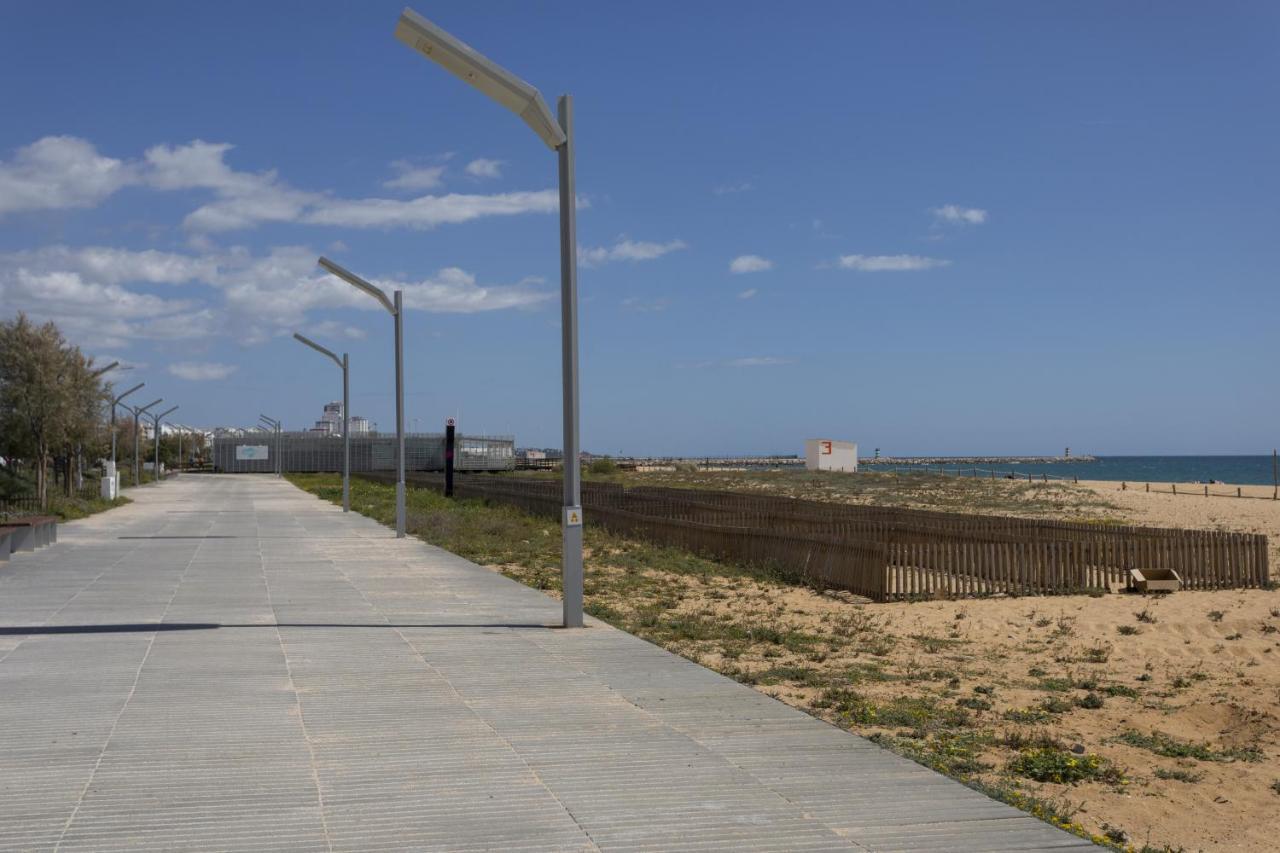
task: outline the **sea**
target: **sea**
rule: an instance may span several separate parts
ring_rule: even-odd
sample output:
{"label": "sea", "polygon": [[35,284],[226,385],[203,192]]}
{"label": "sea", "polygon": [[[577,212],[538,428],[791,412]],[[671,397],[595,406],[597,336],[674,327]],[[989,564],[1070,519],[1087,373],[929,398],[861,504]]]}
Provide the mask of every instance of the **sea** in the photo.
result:
{"label": "sea", "polygon": [[1207,483],[1212,480],[1233,485],[1273,485],[1272,459],[1270,455],[1245,456],[1241,455],[1208,455],[1204,456],[1098,456],[1095,461],[1066,460],[1059,462],[978,464],[980,468],[1034,475],[1046,474],[1059,477],[1087,480],[1163,483]]}

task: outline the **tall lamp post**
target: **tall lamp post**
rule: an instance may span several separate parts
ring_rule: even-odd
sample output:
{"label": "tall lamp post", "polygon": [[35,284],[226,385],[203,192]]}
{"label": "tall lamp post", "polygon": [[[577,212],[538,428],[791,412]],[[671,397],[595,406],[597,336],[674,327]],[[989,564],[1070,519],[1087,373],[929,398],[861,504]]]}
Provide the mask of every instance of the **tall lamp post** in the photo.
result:
{"label": "tall lamp post", "polygon": [[116,419],[117,407],[123,399],[143,387],[146,383],[139,383],[113,399],[111,406],[111,451],[112,475],[117,478],[116,484],[112,491],[113,496],[118,492],[118,475],[116,471],[117,455],[117,432]]}
{"label": "tall lamp post", "polygon": [[160,423],[162,418],[177,410],[178,406],[173,407],[153,416],[155,434],[154,439],[154,461],[153,465],[154,483],[158,483],[160,478],[159,472],[160,468],[160,446],[161,442]]}
{"label": "tall lamp post", "polygon": [[[75,462],[75,470],[74,474],[75,486],[77,490],[83,487],[83,451],[81,442],[77,442]],[[120,365],[118,359],[105,366],[92,371],[89,375],[89,379],[96,379]],[[71,472],[68,472],[69,478]]]}
{"label": "tall lamp post", "polygon": [[281,436],[281,428],[282,422],[260,414],[260,421],[264,423],[271,428],[275,436],[275,442],[276,460],[273,469],[277,477],[282,476],[282,468],[280,456]]}
{"label": "tall lamp post", "polygon": [[575,187],[572,97],[564,94],[558,99],[558,118],[553,116],[538,90],[410,9],[404,9],[394,33],[399,41],[436,63],[519,116],[549,148],[557,152],[559,169],[564,463],[563,467],[562,570],[564,627],[583,626],[583,577],[581,487],[579,423],[579,389]]}
{"label": "tall lamp post", "polygon": [[141,473],[140,452],[140,433],[139,424],[141,416],[153,407],[164,401],[163,398],[159,398],[145,406],[138,408],[131,408],[127,406],[134,415],[134,481],[133,485],[138,486],[141,482],[140,477]]}
{"label": "tall lamp post", "polygon": [[396,512],[396,538],[405,538],[405,472],[404,417],[403,348],[403,307],[401,290],[395,290],[390,300],[384,291],[322,256],[318,261],[319,265],[329,272],[376,299],[393,316],[394,328],[397,455]]}
{"label": "tall lamp post", "polygon": [[349,482],[350,468],[349,392],[349,363],[348,354],[344,352],[341,359],[333,352],[297,332],[292,336],[303,344],[330,358],[342,370],[343,388],[343,512],[349,512],[350,500]]}

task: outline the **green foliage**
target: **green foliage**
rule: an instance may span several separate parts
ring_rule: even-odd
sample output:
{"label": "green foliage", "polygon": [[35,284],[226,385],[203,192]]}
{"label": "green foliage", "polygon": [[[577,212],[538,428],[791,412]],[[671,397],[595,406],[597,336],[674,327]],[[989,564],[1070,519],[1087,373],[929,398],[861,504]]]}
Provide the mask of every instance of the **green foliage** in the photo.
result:
{"label": "green foliage", "polygon": [[1221,750],[1214,749],[1210,744],[1182,740],[1156,730],[1147,735],[1134,730],[1127,730],[1115,738],[1116,742],[1147,750],[1155,754],[1172,758],[1187,758],[1208,762],[1230,762],[1237,761],[1256,762],[1263,760],[1264,754],[1257,748],[1229,748]]}
{"label": "green foliage", "polygon": [[588,472],[593,475],[610,475],[618,473],[619,469],[616,463],[608,457],[594,459],[588,466]]}
{"label": "green foliage", "polygon": [[1052,747],[1042,747],[1023,751],[1010,762],[1008,770],[1013,774],[1041,782],[1060,784],[1076,784],[1083,781],[1098,781],[1119,784],[1123,779],[1123,773],[1104,758],[1095,754],[1076,754],[1070,751]]}
{"label": "green foliage", "polygon": [[1080,708],[1094,710],[1102,708],[1105,703],[1103,698],[1098,693],[1090,692],[1076,702]]}
{"label": "green foliage", "polygon": [[1112,697],[1138,698],[1139,694],[1137,690],[1129,686],[1112,684],[1102,688],[1105,694]]}
{"label": "green foliage", "polygon": [[47,503],[49,462],[55,455],[70,461],[75,452],[95,443],[108,397],[107,387],[93,373],[95,365],[76,348],[67,343],[53,323],[37,326],[20,313],[15,319],[0,323],[0,455],[9,460],[10,477],[17,475],[16,463],[22,463],[42,505]]}

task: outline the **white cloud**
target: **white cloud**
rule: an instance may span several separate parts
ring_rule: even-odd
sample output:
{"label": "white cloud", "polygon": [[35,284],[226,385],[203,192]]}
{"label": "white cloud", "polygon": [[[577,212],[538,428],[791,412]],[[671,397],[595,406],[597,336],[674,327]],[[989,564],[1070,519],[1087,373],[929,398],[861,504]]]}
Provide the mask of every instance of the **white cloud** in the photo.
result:
{"label": "white cloud", "polygon": [[225,379],[237,370],[237,366],[213,362],[177,362],[168,366],[169,373],[182,379],[193,381],[204,381]]}
{"label": "white cloud", "polygon": [[86,140],[69,136],[48,136],[17,150],[13,159],[8,162],[0,161],[0,216],[14,212],[92,207],[125,186],[138,180],[135,168],[119,160],[100,155],[92,144]]}
{"label": "white cloud", "polygon": [[935,208],[931,211],[937,220],[953,224],[970,225],[982,224],[986,222],[989,213],[985,210],[976,208],[966,208],[951,204]]}
{"label": "white cloud", "polygon": [[367,337],[367,332],[363,329],[358,327],[340,323],[332,319],[311,324],[304,329],[311,337],[330,338],[343,338],[349,340],[360,340]]}
{"label": "white cloud", "polygon": [[[204,255],[189,255],[149,251],[137,252],[99,247],[75,248],[56,246],[0,255],[0,304],[20,306],[35,319],[56,321],[72,341],[96,348],[124,348],[134,339],[175,340],[228,335],[246,344],[260,343],[284,332],[308,328],[309,312],[327,309],[380,310],[376,302],[316,267],[317,251],[305,246],[279,247],[259,256],[239,247]],[[447,266],[430,276],[415,280],[373,279],[386,290],[403,289],[408,308],[436,312],[465,313],[536,306],[552,296],[540,279],[528,278],[512,284],[482,284],[473,273]],[[177,299],[129,288],[123,285],[192,285],[191,298]],[[355,339],[365,334],[359,327],[321,319],[322,335]]]}
{"label": "white cloud", "polygon": [[199,189],[213,190],[218,200],[196,209],[185,218],[184,225],[193,231],[214,232],[245,228],[263,222],[295,222],[308,206],[323,198],[318,194],[296,190],[281,182],[274,170],[260,173],[237,172],[224,163],[224,155],[234,147],[226,143],[210,143],[197,140],[182,146],[157,145],[145,151],[146,181],[154,188],[167,191]]}
{"label": "white cloud", "polygon": [[755,187],[749,182],[742,182],[734,184],[728,184],[717,186],[712,190],[715,195],[721,195],[732,194],[751,191]]}
{"label": "white cloud", "polygon": [[478,158],[469,162],[465,168],[466,173],[478,178],[496,178],[501,177],[501,170],[505,162],[501,160]]}
{"label": "white cloud", "polygon": [[[310,205],[308,210],[298,221],[309,224],[366,228],[382,228],[403,227],[425,231],[442,224],[462,223],[482,217],[557,212],[559,208],[558,192],[553,190],[485,195],[451,193],[440,197],[429,195],[407,200],[373,198],[350,200],[322,199]],[[587,206],[580,199],[579,206]]]}
{"label": "white cloud", "polygon": [[427,311],[449,313],[467,313],[514,308],[529,308],[551,298],[552,292],[536,289],[535,285],[543,284],[542,278],[530,277],[514,285],[498,286],[479,285],[474,274],[456,267],[440,269],[434,276],[419,281],[402,284],[386,281],[384,289],[399,287],[404,290],[405,304],[409,307]]}
{"label": "white cloud", "polygon": [[150,250],[134,251],[116,248],[96,246],[72,248],[65,246],[52,246],[34,250],[26,250],[0,256],[0,266],[77,272],[98,282],[112,284],[127,282],[158,284],[183,284],[212,277],[216,273],[217,263],[213,258]]}
{"label": "white cloud", "polygon": [[393,189],[412,190],[417,191],[431,189],[441,186],[443,182],[442,177],[445,169],[443,165],[421,167],[404,160],[398,160],[391,163],[392,168],[398,172],[398,176],[385,182],[382,186]]}
{"label": "white cloud", "polygon": [[[486,216],[555,212],[558,208],[558,192],[550,190],[483,195],[468,194],[428,195],[406,200],[381,198],[341,199],[324,192],[299,190],[282,181],[274,170],[244,172],[233,169],[224,161],[233,145],[196,140],[184,145],[156,145],[146,150],[141,162],[130,163],[98,155],[91,142],[73,137],[46,137],[18,151],[12,161],[0,163],[0,213],[93,206],[127,184],[142,184],[160,192],[203,190],[214,193],[214,200],[199,206],[184,218],[184,227],[199,234],[245,229],[262,223],[283,222],[352,227],[430,229],[442,224],[465,222]],[[416,167],[398,161],[401,174],[387,183],[397,189],[424,190],[438,185],[444,166]],[[501,160],[475,160],[472,173],[485,176],[500,174]],[[193,245],[201,251],[213,249],[207,240]],[[581,209],[590,206],[581,196],[576,202]]]}
{"label": "white cloud", "polygon": [[34,319],[55,321],[69,339],[88,348],[125,348],[135,337],[169,338],[184,313],[200,311],[198,304],[188,300],[173,300],[129,290],[119,285],[92,280],[73,270],[42,269],[9,263],[10,256],[0,256],[0,304],[19,306]]}
{"label": "white cloud", "polygon": [[678,239],[663,243],[636,241],[622,238],[611,247],[579,247],[578,258],[580,264],[587,267],[597,266],[614,261],[625,260],[634,262],[657,259],[671,252],[686,249],[688,244]]}
{"label": "white cloud", "polygon": [[737,298],[745,300],[750,299],[757,295],[758,291],[754,287],[746,290],[742,291],[737,294]]}
{"label": "white cloud", "polygon": [[733,259],[728,267],[732,274],[741,274],[766,271],[773,268],[772,261],[757,255],[742,255]]}
{"label": "white cloud", "polygon": [[837,265],[841,268],[869,272],[898,271],[918,271],[950,266],[949,260],[910,255],[864,255],[857,254],[838,257]]}
{"label": "white cloud", "polygon": [[782,365],[794,363],[794,359],[790,359],[768,356],[756,356],[731,359],[723,363],[729,367],[749,367]]}

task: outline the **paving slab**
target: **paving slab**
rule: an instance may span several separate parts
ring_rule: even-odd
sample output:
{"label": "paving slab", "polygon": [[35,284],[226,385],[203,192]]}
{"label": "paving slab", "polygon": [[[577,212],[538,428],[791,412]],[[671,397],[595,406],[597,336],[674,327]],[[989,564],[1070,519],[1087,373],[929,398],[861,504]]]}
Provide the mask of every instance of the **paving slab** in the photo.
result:
{"label": "paving slab", "polygon": [[898,756],[592,618],[582,630],[558,630],[559,602],[417,539],[396,540],[390,530],[266,475],[189,475],[127,492],[134,504],[61,526],[59,543],[0,565],[0,850],[757,850],[1083,850],[1091,845]]}

